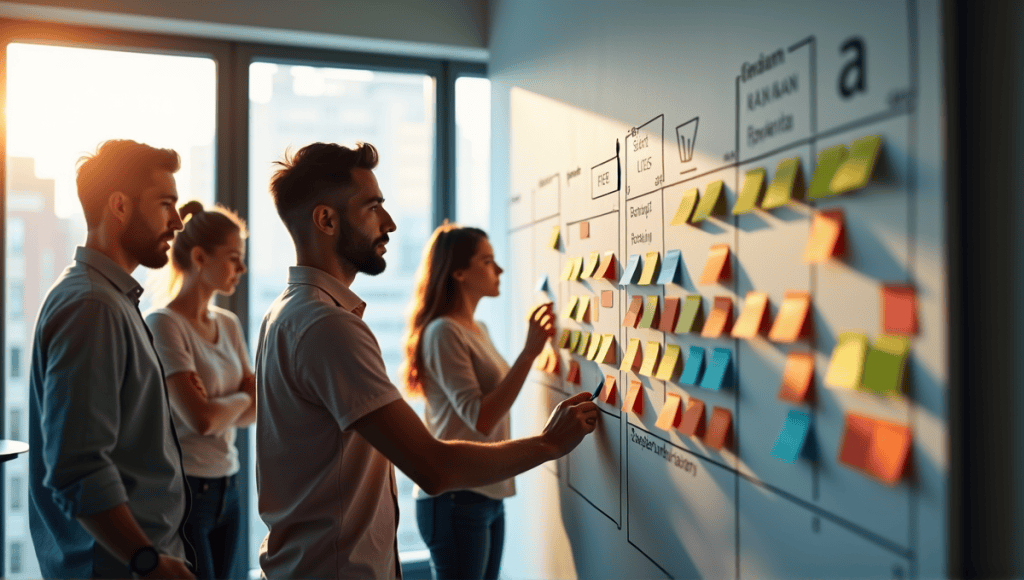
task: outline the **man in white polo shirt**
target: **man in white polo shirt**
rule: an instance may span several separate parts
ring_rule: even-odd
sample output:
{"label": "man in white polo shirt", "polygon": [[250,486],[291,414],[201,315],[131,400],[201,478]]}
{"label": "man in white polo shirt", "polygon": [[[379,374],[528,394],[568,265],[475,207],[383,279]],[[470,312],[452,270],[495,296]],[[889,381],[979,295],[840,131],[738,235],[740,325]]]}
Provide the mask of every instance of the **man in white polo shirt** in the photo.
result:
{"label": "man in white polo shirt", "polygon": [[267,578],[393,578],[401,575],[395,542],[398,514],[393,465],[397,466],[428,494],[480,486],[511,477],[570,452],[596,425],[597,409],[585,392],[560,403],[539,436],[490,444],[440,441],[432,437],[389,379],[375,338],[361,317],[366,304],[348,288],[359,271],[375,275],[385,270],[384,249],[396,226],[383,206],[384,199],[372,171],[379,157],[373,145],[360,144],[354,149],[333,144],[313,143],[281,163],[270,184],[275,205],[296,246],[297,265],[289,269],[288,286],[268,310],[261,327],[257,353],[257,475],[260,514],[270,530],[260,552],[260,565]]}

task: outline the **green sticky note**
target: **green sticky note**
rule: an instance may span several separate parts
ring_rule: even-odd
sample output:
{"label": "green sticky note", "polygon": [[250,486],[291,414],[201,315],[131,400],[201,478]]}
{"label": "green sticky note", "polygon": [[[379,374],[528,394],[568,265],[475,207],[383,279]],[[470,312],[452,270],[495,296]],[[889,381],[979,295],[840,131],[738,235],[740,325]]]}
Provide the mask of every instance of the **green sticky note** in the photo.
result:
{"label": "green sticky note", "polygon": [[641,319],[638,328],[652,328],[652,326],[657,324],[659,316],[659,297],[656,295],[646,296],[646,303],[642,318]]}
{"label": "green sticky note", "polygon": [[696,223],[706,220],[711,216],[723,213],[724,209],[724,199],[723,194],[724,183],[721,179],[712,183],[707,186],[704,193],[699,199],[690,221]]}
{"label": "green sticky note", "polygon": [[697,188],[693,188],[683,192],[680,203],[675,215],[669,225],[680,225],[688,223],[693,213],[698,201],[699,196]]}
{"label": "green sticky note", "polygon": [[573,330],[570,335],[568,350],[575,352],[581,338],[581,331],[577,330]]}
{"label": "green sticky note", "polygon": [[686,298],[674,331],[676,333],[686,333],[699,332],[703,324],[702,295],[689,295]]}
{"label": "green sticky note", "polygon": [[784,205],[794,198],[802,198],[803,192],[803,181],[799,156],[779,163],[774,177],[766,192],[761,204],[762,209],[773,209]]}
{"label": "green sticky note", "polygon": [[878,393],[897,395],[901,393],[903,377],[907,356],[909,352],[909,340],[905,337],[889,335],[880,335],[875,340],[874,344],[867,354],[862,382],[862,389]]}
{"label": "green sticky note", "polygon": [[815,171],[808,188],[807,199],[817,199],[834,195],[829,186],[832,179],[838,169],[847,158],[847,149],[844,145],[840,144],[821,151],[818,155]]}
{"label": "green sticky note", "polygon": [[746,213],[752,211],[758,206],[764,187],[766,172],[765,168],[758,168],[746,172],[743,186],[733,210],[734,215]]}
{"label": "green sticky note", "polygon": [[867,136],[856,140],[851,147],[849,157],[837,170],[830,183],[830,188],[834,194],[840,194],[860,189],[866,186],[873,172],[882,143],[882,139],[880,135]]}
{"label": "green sticky note", "polygon": [[582,331],[580,338],[579,343],[574,351],[577,354],[581,355],[585,355],[587,351],[590,340],[591,334],[589,331]]}

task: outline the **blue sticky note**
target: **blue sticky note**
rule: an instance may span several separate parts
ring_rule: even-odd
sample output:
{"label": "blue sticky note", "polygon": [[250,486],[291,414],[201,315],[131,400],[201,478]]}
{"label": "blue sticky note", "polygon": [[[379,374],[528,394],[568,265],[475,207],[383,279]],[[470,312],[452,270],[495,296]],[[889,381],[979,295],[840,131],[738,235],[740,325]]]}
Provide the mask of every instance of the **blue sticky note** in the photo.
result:
{"label": "blue sticky note", "polygon": [[811,418],[810,414],[797,410],[790,410],[788,414],[784,425],[771,451],[773,456],[788,463],[794,463],[800,455],[809,456],[813,454],[813,446],[808,444],[811,428]]}
{"label": "blue sticky note", "polygon": [[690,346],[686,360],[684,370],[680,378],[680,383],[696,386],[699,384],[704,368],[704,349],[696,346]]}
{"label": "blue sticky note", "polygon": [[662,285],[673,283],[678,285],[682,285],[681,272],[681,250],[670,250],[666,253],[662,264],[662,268],[659,276],[657,280],[657,284]]}
{"label": "blue sticky note", "polygon": [[549,279],[547,274],[543,274],[538,280],[536,288],[537,292],[546,292],[550,290],[549,283]]}
{"label": "blue sticky note", "polygon": [[620,286],[624,286],[628,284],[635,284],[639,278],[641,271],[640,265],[641,263],[641,258],[640,254],[631,254],[622,276],[618,284]]}
{"label": "blue sticky note", "polygon": [[731,378],[731,351],[727,348],[723,348],[719,347],[714,349],[707,368],[700,386],[705,389],[718,391],[722,388],[723,384]]}

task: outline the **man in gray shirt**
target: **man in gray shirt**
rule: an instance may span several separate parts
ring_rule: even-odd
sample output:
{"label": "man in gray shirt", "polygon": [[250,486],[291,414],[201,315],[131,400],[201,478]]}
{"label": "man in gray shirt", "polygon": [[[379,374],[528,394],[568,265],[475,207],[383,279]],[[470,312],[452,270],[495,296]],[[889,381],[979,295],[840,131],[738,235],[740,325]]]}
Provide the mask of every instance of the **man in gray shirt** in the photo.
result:
{"label": "man in gray shirt", "polygon": [[481,486],[511,477],[569,452],[596,426],[597,407],[584,392],[557,405],[541,435],[491,444],[436,440],[388,379],[378,343],[361,317],[367,305],[349,289],[358,271],[375,275],[385,270],[384,249],[396,226],[383,206],[384,199],[372,170],[377,165],[377,151],[367,143],[352,149],[333,144],[313,143],[282,163],[270,184],[276,207],[295,244],[298,264],[289,270],[288,286],[269,309],[262,324],[257,353],[257,475],[260,514],[270,530],[259,555],[263,573],[269,578],[393,578],[401,575],[395,545],[398,511],[395,497],[394,466],[398,467],[429,494]]}
{"label": "man in gray shirt", "polygon": [[177,193],[173,175],[181,164],[176,152],[125,140],[103,142],[95,154],[81,160],[76,181],[88,229],[86,245],[77,249],[74,263],[65,270],[47,294],[36,322],[30,377],[30,528],[43,575],[48,578],[126,578],[133,574],[155,578],[194,578],[184,563],[186,546],[180,531],[188,509],[180,452],[171,419],[160,363],[137,305],[143,289],[130,275],[139,264],[155,269],[166,264],[170,240],[183,226],[176,209]]}

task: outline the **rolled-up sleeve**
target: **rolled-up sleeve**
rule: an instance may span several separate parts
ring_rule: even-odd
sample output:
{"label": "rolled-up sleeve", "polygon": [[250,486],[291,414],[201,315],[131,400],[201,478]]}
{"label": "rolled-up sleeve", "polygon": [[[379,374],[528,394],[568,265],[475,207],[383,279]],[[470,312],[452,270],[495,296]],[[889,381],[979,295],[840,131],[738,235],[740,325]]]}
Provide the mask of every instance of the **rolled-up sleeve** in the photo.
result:
{"label": "rolled-up sleeve", "polygon": [[[126,341],[122,337],[125,332],[112,306],[100,300],[87,300],[77,303],[52,317],[43,332],[38,347],[45,349],[46,363],[40,396],[40,426],[43,440],[44,484],[52,492],[56,504],[68,518],[100,512],[126,502],[128,498],[120,473],[109,455],[118,442],[120,419],[120,392],[128,362]],[[108,336],[109,342],[96,339]]]}
{"label": "rolled-up sleeve", "polygon": [[478,432],[476,427],[480,411],[482,392],[473,364],[472,356],[469,347],[451,322],[439,320],[428,326],[425,330],[421,344],[424,366],[429,374],[441,388],[458,416],[467,426]]}

